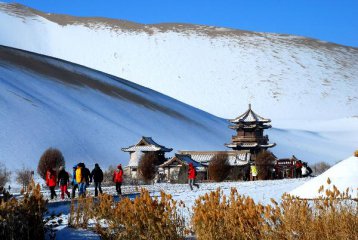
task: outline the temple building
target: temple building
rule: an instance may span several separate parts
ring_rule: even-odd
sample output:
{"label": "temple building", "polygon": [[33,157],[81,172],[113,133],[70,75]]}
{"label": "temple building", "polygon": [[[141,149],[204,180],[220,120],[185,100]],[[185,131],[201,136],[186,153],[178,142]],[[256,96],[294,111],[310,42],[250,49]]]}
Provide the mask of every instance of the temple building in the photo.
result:
{"label": "temple building", "polygon": [[231,143],[225,144],[227,147],[232,149],[236,151],[249,151],[251,154],[251,160],[255,160],[256,155],[262,150],[266,150],[277,145],[274,143],[269,143],[269,139],[267,135],[264,135],[264,130],[272,127],[270,124],[271,120],[262,117],[255,113],[251,108],[251,104],[249,104],[249,109],[244,113],[234,119],[228,121],[233,124],[228,127],[236,131],[236,135],[232,136]]}
{"label": "temple building", "polygon": [[130,154],[130,159],[128,164],[125,168],[124,171],[130,176],[135,179],[137,178],[137,169],[140,161],[142,157],[145,153],[151,152],[155,152],[158,156],[161,163],[163,163],[166,161],[165,154],[166,152],[170,152],[174,149],[170,148],[166,148],[165,146],[160,145],[154,141],[151,137],[145,137],[143,136],[137,144],[130,146],[126,148],[122,148],[122,151],[131,153]]}
{"label": "temple building", "polygon": [[[175,154],[175,156],[171,158],[167,161],[160,165],[159,164],[159,169],[160,181],[162,181],[174,183],[179,181],[180,175],[180,171],[183,166],[188,166],[189,164],[193,164],[193,165],[196,169],[198,175],[202,174],[205,176],[202,178],[206,179],[206,173],[207,171],[205,166],[198,162],[192,159],[190,155],[182,154]],[[184,176],[185,180],[187,180],[187,171],[185,171]]]}

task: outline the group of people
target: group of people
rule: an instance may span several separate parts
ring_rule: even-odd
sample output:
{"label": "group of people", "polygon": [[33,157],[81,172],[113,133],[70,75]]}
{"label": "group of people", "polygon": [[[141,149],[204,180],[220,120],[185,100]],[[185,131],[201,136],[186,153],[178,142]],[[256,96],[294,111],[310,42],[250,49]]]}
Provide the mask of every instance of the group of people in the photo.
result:
{"label": "group of people", "polygon": [[[51,193],[50,198],[53,199],[57,196],[55,189],[58,184],[61,192],[61,199],[64,199],[66,193],[68,198],[75,198],[77,188],[78,190],[78,196],[86,197],[86,190],[89,185],[94,181],[95,192],[95,196],[98,197],[98,192],[102,194],[102,190],[101,185],[103,181],[103,171],[96,162],[94,169],[90,173],[90,170],[86,167],[84,163],[79,163],[73,166],[72,180],[70,181],[70,176],[68,172],[66,172],[63,166],[60,166],[58,173],[53,169],[49,169],[46,173],[46,183],[49,188]],[[113,178],[112,179],[115,184],[116,191],[119,196],[123,195],[121,190],[124,174],[121,164],[119,164],[113,174]],[[190,162],[188,172],[188,181],[190,189],[193,190],[193,186],[199,188],[199,185],[195,181],[197,175],[196,170],[192,163]],[[72,195],[68,190],[69,184],[70,182],[72,186]]]}
{"label": "group of people", "polygon": [[306,177],[312,174],[313,171],[312,170],[308,165],[306,162],[303,162],[299,160],[295,163],[295,172],[296,178]]}
{"label": "group of people", "polygon": [[[86,197],[86,190],[89,185],[94,181],[95,192],[95,196],[98,197],[98,192],[102,194],[103,193],[101,185],[103,181],[104,177],[103,172],[98,163],[96,163],[94,168],[91,172],[84,163],[79,163],[73,166],[72,178],[71,182],[70,181],[70,176],[68,172],[66,172],[63,166],[59,166],[58,174],[55,169],[48,169],[46,173],[46,185],[49,187],[51,194],[50,198],[52,199],[58,196],[55,191],[56,186],[58,185],[60,189],[61,193],[61,199],[64,199],[65,193],[68,198],[76,198],[76,191],[78,188],[78,196]],[[113,174],[113,180],[116,185],[116,190],[119,195],[123,194],[121,191],[121,187],[123,180],[123,170],[121,165],[118,165],[116,169]],[[68,190],[70,182],[72,187],[72,196]]]}

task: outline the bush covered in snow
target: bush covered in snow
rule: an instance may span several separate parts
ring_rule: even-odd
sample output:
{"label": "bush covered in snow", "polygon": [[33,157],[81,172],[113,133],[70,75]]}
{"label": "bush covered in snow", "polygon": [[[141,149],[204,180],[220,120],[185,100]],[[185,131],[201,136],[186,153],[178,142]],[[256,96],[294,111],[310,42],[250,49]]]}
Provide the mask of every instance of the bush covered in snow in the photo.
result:
{"label": "bush covered in snow", "polygon": [[41,157],[38,164],[37,173],[44,179],[46,179],[46,174],[47,170],[52,169],[57,169],[61,166],[65,166],[65,161],[63,156],[60,150],[54,148],[50,148],[46,150]]}

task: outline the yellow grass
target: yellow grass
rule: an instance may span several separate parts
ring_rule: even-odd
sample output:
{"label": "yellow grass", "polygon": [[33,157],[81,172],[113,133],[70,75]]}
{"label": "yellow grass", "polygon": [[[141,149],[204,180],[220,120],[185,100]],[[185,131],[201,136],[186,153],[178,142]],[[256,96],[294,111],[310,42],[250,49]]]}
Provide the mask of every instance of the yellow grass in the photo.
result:
{"label": "yellow grass", "polygon": [[171,195],[161,192],[160,198],[152,198],[147,190],[142,190],[140,196],[132,200],[125,198],[115,204],[111,196],[104,194],[99,197],[99,203],[96,205],[92,198],[80,199],[76,207],[72,203],[71,211],[70,224],[76,227],[81,227],[86,228],[89,218],[93,218],[97,222],[95,230],[105,239],[183,239],[186,232],[184,219],[179,213],[178,208],[184,206],[172,199]]}
{"label": "yellow grass", "polygon": [[125,198],[116,204],[110,195],[100,195],[99,203],[95,203],[91,198],[80,200],[77,209],[72,205],[71,214],[71,224],[85,228],[90,217],[97,222],[96,229],[105,239],[184,239],[191,229],[197,239],[213,240],[220,239],[296,239],[302,240],[335,239],[358,239],[358,208],[357,199],[349,196],[348,190],[342,193],[333,185],[332,190],[320,188],[319,191],[324,192],[326,196],[313,200],[301,199],[285,194],[279,204],[271,198],[271,203],[266,205],[255,203],[253,199],[239,194],[236,189],[232,189],[229,196],[225,196],[221,190],[216,190],[198,198],[193,206],[191,222],[186,225],[180,211],[184,204],[175,202],[170,195],[162,192],[160,198],[151,198],[147,190],[142,190],[140,197],[133,200]]}

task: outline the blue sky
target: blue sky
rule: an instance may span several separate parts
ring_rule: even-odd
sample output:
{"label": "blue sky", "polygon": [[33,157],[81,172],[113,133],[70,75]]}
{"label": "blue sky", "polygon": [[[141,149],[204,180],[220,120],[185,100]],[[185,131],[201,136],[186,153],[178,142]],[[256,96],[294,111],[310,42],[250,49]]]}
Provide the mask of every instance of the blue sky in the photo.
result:
{"label": "blue sky", "polygon": [[[350,46],[358,47],[358,0],[242,0],[141,0],[45,0],[17,0],[16,2],[47,12],[67,14],[79,16],[100,16],[133,21],[141,23],[158,23],[169,22],[192,23],[227,27],[252,31],[283,33],[304,36]],[[15,2],[6,0],[0,0],[4,2]]]}

